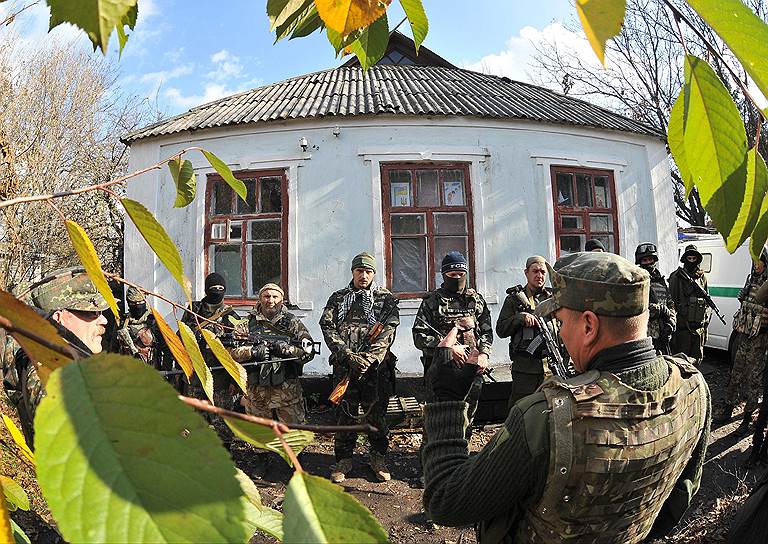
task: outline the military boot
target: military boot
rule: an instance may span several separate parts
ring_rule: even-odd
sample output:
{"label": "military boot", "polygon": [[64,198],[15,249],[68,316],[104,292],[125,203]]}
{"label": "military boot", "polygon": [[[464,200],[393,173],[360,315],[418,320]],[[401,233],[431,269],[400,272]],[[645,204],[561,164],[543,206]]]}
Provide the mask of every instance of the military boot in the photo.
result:
{"label": "military boot", "polygon": [[729,423],[733,415],[734,406],[731,404],[725,404],[721,413],[715,419],[715,423],[722,424]]}
{"label": "military boot", "polygon": [[391,480],[391,475],[386,465],[384,455],[376,452],[371,452],[369,456],[369,464],[377,479],[382,482]]}
{"label": "military boot", "polygon": [[330,479],[333,483],[340,483],[346,480],[346,475],[350,473],[353,466],[353,462],[352,458],[346,458],[337,461],[333,469],[331,474]]}

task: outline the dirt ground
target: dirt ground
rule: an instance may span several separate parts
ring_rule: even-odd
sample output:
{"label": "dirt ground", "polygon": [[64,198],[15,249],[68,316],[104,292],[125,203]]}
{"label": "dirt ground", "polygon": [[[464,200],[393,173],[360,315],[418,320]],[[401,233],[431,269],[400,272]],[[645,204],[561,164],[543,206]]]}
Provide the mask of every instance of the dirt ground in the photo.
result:
{"label": "dirt ground", "polygon": [[[344,488],[369,508],[386,529],[392,543],[476,543],[474,528],[436,527],[428,523],[422,508],[422,491],[417,484],[420,473],[416,458],[422,435],[418,430],[399,429],[392,432],[388,463],[393,479],[385,483],[378,483],[365,462],[363,438],[359,441],[354,470],[343,484]],[[744,466],[751,437],[740,428],[741,414],[737,411],[734,421],[724,426],[713,425],[701,488],[690,509],[674,534],[656,543],[720,543],[725,541],[730,523],[736,511],[746,498],[751,487],[766,469],[747,470]],[[256,481],[265,503],[279,509],[292,470],[276,455],[260,453],[246,444],[238,443],[232,447],[233,457],[239,466]],[[32,496],[34,513],[13,512],[13,517],[27,532],[33,542],[58,542],[57,534],[44,523],[51,519],[29,470],[18,466],[18,462],[3,451],[0,463],[2,473],[17,478]],[[328,478],[333,462],[332,435],[318,435],[317,440],[301,454],[300,460],[306,471]],[[729,375],[725,352],[709,352],[702,369],[713,393],[713,411],[718,414]],[[471,451],[477,451],[495,434],[498,424],[476,428],[471,443]],[[319,406],[310,411],[309,417],[312,423],[327,423],[333,419],[327,407]],[[273,542],[267,537],[255,536],[251,543]]]}

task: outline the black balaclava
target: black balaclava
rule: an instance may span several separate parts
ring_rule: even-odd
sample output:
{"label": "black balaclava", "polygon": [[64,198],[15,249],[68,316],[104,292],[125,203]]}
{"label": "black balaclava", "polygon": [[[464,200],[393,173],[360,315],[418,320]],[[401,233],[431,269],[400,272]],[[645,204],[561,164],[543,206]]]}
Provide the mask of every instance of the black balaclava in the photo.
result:
{"label": "black balaclava", "polygon": [[147,311],[147,307],[145,302],[128,302],[128,307],[130,316],[134,319],[138,319],[142,317]]}
{"label": "black balaclava", "polygon": [[[466,288],[468,267],[466,259],[459,251],[452,251],[445,256],[441,264],[441,270],[443,282],[442,287],[449,292],[454,293],[460,293],[464,292]],[[447,276],[447,272],[456,271],[465,273],[459,278],[454,278]]]}
{"label": "black balaclava", "polygon": [[205,279],[205,291],[206,295],[203,301],[211,305],[218,305],[222,303],[226,292],[226,284],[223,276],[214,272],[208,275]]}
{"label": "black balaclava", "polygon": [[702,261],[698,260],[694,262],[688,262],[686,259],[683,263],[684,269],[690,274],[694,274],[698,273],[699,269],[699,266],[701,262]]}

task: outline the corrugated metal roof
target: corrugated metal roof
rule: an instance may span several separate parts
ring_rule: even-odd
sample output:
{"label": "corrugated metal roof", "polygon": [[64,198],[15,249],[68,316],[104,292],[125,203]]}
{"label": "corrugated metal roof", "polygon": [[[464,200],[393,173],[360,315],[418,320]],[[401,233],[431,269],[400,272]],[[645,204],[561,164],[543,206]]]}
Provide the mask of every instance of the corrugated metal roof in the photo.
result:
{"label": "corrugated metal roof", "polygon": [[562,95],[544,88],[499,77],[457,68],[405,65],[376,65],[364,73],[360,67],[342,67],[300,76],[231,96],[193,108],[185,113],[159,122],[125,135],[122,140],[127,143],[141,139],[187,131],[239,124],[336,116],[405,115],[462,116],[499,119],[522,119],[547,123],[601,128],[641,134],[663,139],[665,135],[652,127],[581,100]]}

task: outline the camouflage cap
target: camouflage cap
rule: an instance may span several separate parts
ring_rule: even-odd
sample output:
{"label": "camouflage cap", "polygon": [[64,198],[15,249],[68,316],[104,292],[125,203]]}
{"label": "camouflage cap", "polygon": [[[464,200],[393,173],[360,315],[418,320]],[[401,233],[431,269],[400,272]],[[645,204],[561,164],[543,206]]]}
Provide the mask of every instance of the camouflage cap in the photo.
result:
{"label": "camouflage cap", "polygon": [[33,305],[42,310],[47,312],[64,309],[80,311],[104,311],[110,306],[97,290],[85,272],[83,268],[76,267],[56,271],[32,285],[29,292],[29,296]]}
{"label": "camouflage cap", "polygon": [[127,302],[132,303],[139,303],[146,302],[145,294],[138,289],[134,287],[128,287],[126,294],[126,298]]}
{"label": "camouflage cap", "polygon": [[640,314],[648,309],[650,278],[647,272],[620,256],[605,252],[580,252],[561,257],[555,264],[554,269],[548,265],[554,296],[541,302],[536,309],[537,315],[546,316],[563,307],[579,311],[592,311],[599,315],[618,317],[627,317]]}

